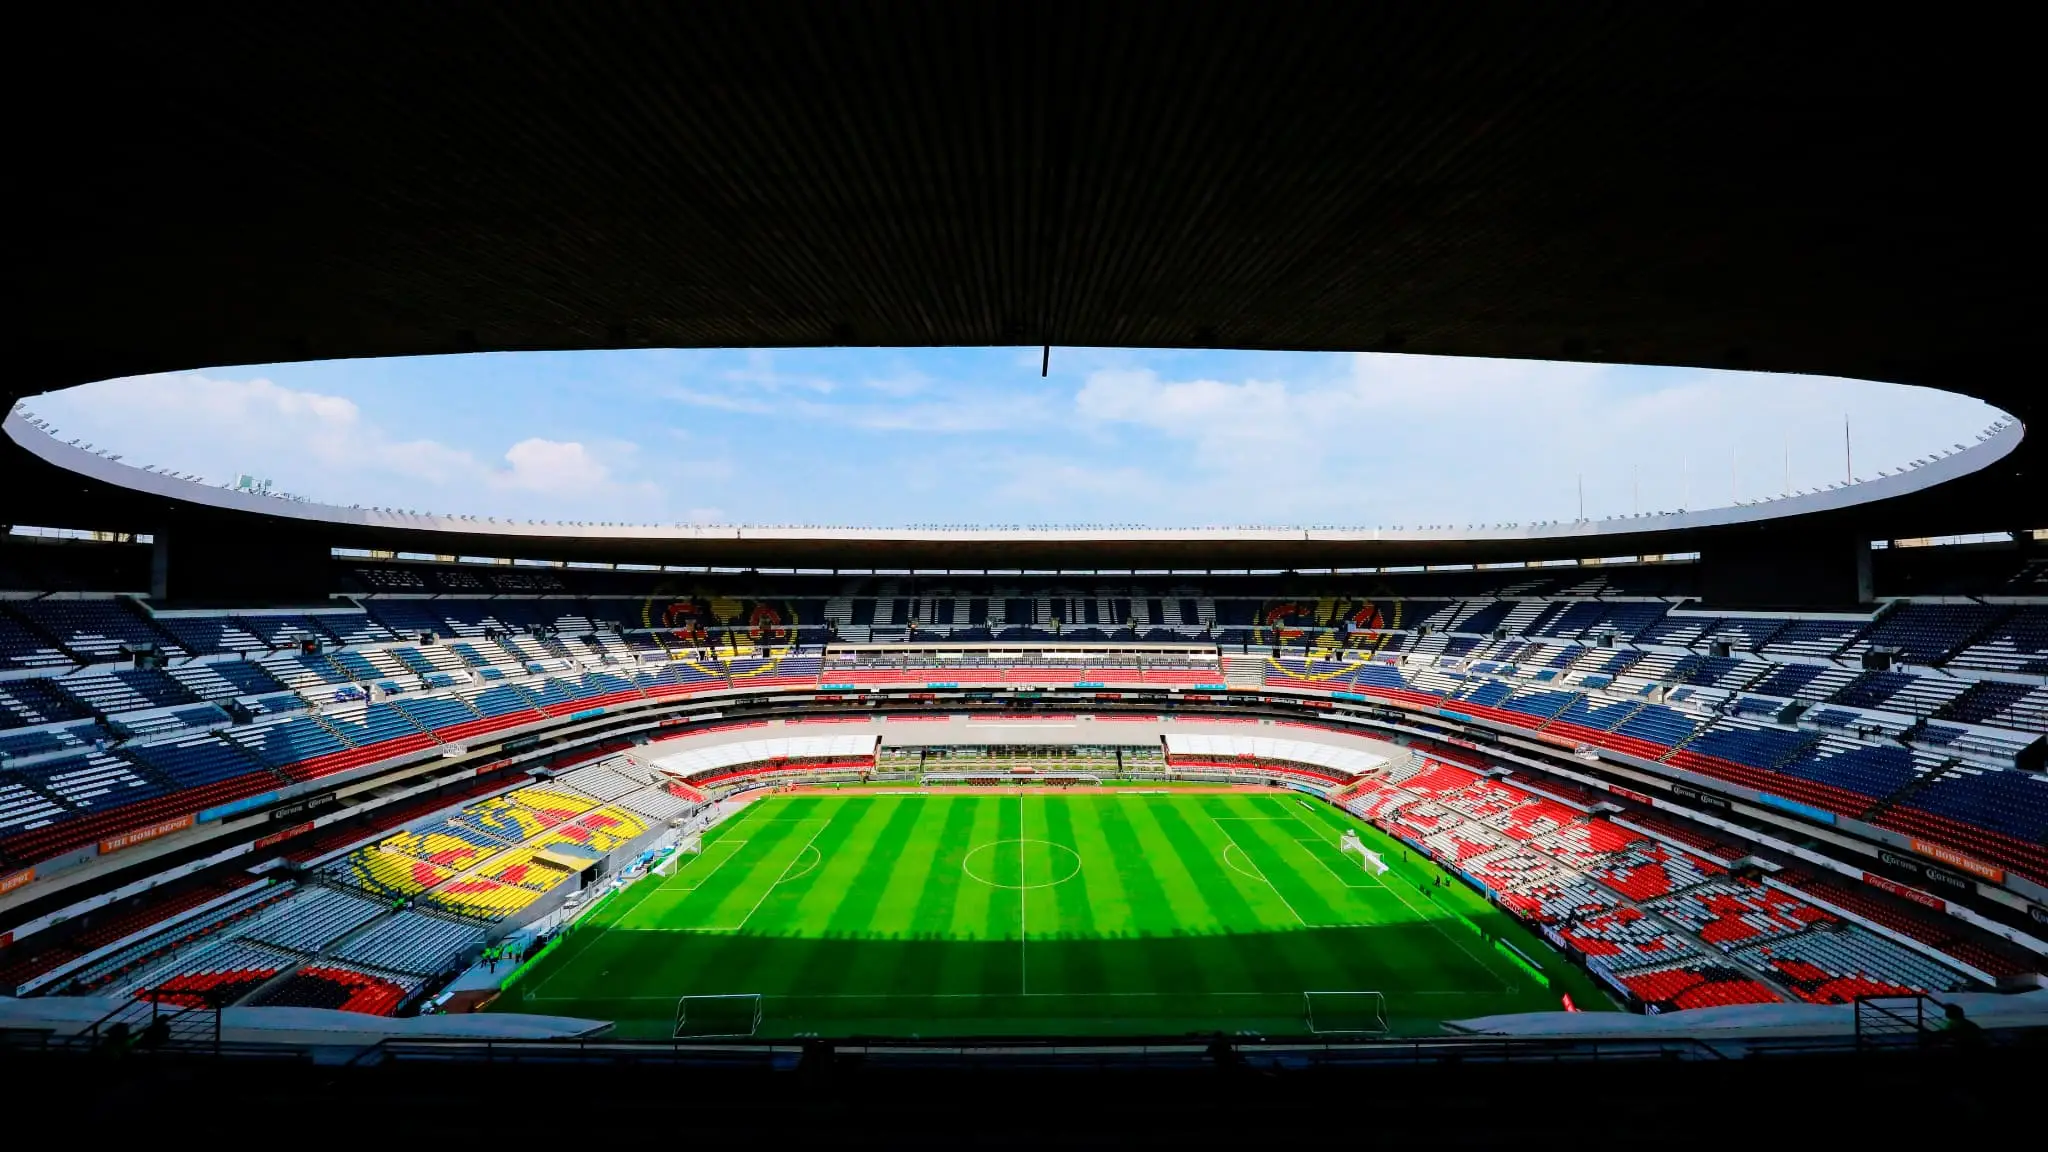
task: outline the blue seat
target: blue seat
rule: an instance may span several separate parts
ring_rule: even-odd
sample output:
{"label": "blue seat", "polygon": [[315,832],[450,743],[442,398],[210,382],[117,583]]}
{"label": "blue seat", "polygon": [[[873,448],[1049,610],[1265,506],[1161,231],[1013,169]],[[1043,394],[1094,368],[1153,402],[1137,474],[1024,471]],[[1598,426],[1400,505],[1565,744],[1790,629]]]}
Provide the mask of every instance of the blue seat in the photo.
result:
{"label": "blue seat", "polygon": [[123,750],[136,760],[175,782],[180,788],[193,788],[263,770],[261,765],[243,749],[211,733],[163,743],[127,747]]}
{"label": "blue seat", "polygon": [[1923,787],[1905,802],[1907,806],[1993,830],[2036,845],[2048,842],[2048,777],[2019,771],[1954,769]]}

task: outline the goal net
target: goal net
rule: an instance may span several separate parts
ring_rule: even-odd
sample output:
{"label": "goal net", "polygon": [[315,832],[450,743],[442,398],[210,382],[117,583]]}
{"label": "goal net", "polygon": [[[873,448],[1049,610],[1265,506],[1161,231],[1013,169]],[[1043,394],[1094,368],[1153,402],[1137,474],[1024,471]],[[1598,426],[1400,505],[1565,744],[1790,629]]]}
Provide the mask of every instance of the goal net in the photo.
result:
{"label": "goal net", "polygon": [[1362,1036],[1382,1035],[1389,1031],[1385,1016],[1385,996],[1379,991],[1308,991],[1303,993],[1305,1022],[1309,1032],[1315,1035]]}
{"label": "goal net", "polygon": [[762,1021],[762,998],[760,994],[726,994],[722,995],[686,995],[678,998],[673,1035],[677,1038],[741,1038],[754,1036]]}
{"label": "goal net", "polygon": [[1388,871],[1388,866],[1377,853],[1366,847],[1355,830],[1347,830],[1343,836],[1340,846],[1342,853],[1359,855],[1364,866],[1373,871],[1375,875],[1382,875]]}
{"label": "goal net", "polygon": [[654,869],[657,875],[665,877],[673,876],[679,866],[684,863],[687,857],[702,852],[701,832],[692,832],[680,838],[669,853],[657,862]]}

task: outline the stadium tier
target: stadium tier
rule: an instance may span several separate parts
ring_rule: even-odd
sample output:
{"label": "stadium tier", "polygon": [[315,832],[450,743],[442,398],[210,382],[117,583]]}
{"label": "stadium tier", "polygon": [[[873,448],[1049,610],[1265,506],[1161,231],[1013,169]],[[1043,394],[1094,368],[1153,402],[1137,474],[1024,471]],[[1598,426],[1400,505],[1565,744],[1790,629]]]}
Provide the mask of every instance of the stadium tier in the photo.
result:
{"label": "stadium tier", "polygon": [[[498,600],[488,582],[529,575],[392,564],[354,569],[352,598],[320,613],[157,612],[140,597],[0,603],[0,640],[15,669],[0,684],[0,854],[35,880],[123,851],[133,830],[210,828],[303,794],[464,753],[471,746],[615,717],[650,727],[675,708],[840,704],[875,691],[924,710],[943,699],[968,712],[1066,692],[1067,712],[1033,705],[1047,723],[1137,705],[1136,721],[1185,708],[1223,720],[1232,700],[1322,709],[1289,727],[1165,737],[1152,764],[1185,780],[1263,781],[1325,794],[1415,858],[1459,878],[1625,1003],[1661,1011],[1777,1001],[1838,1002],[1866,992],[1972,990],[2040,968],[2039,958],[1889,891],[1799,865],[1776,877],[1737,866],[1755,844],[1632,801],[1615,811],[1608,785],[1501,771],[1492,757],[1439,744],[1390,761],[1318,743],[1331,721],[1416,716],[1471,736],[1513,735],[1558,749],[1565,766],[1607,762],[1796,821],[1818,823],[2000,884],[2048,881],[2048,782],[2039,774],[2048,717],[2039,608],[1899,600],[1851,620],[1699,613],[1661,572],[1481,583],[1468,573],[1437,595],[1263,599],[1185,588],[917,590],[865,580],[862,593],[690,601],[580,593],[567,582]],[[310,867],[243,906],[235,888],[198,887],[57,941],[0,951],[0,977],[19,985],[57,974],[53,987],[159,993],[170,1001],[405,1011],[498,934],[560,904],[586,871],[729,791],[815,779],[857,782],[878,769],[873,737],[734,719],[655,734],[692,742],[656,772],[626,739],[557,757],[551,779],[483,781],[302,837],[278,850]],[[1225,863],[1246,875],[1282,867],[1242,841]],[[818,865],[793,857],[770,870],[794,874]],[[965,785],[1001,782],[968,764]],[[436,598],[397,598],[393,580]]]}

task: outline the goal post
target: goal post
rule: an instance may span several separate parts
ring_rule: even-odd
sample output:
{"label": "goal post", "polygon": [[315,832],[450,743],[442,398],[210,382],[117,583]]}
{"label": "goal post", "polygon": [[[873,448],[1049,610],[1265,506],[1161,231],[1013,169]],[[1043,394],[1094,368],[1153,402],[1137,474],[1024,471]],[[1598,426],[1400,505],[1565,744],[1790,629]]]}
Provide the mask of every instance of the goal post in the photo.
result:
{"label": "goal post", "polygon": [[1386,1019],[1384,994],[1378,991],[1304,991],[1304,1021],[1310,1034],[1340,1036],[1378,1036],[1390,1031]]}
{"label": "goal post", "polygon": [[758,994],[712,994],[708,995],[686,995],[679,997],[676,1007],[673,1037],[680,1039],[706,1039],[747,1038],[756,1035],[762,1020],[762,996]]}
{"label": "goal post", "polygon": [[1361,838],[1355,830],[1346,830],[1340,842],[1340,851],[1346,855],[1357,855],[1361,860],[1362,864],[1376,875],[1383,875],[1389,870],[1388,866],[1378,854],[1365,846]]}
{"label": "goal post", "polygon": [[688,856],[700,854],[702,850],[702,831],[692,831],[680,837],[666,856],[656,864],[655,870],[658,875],[665,877],[672,877]]}

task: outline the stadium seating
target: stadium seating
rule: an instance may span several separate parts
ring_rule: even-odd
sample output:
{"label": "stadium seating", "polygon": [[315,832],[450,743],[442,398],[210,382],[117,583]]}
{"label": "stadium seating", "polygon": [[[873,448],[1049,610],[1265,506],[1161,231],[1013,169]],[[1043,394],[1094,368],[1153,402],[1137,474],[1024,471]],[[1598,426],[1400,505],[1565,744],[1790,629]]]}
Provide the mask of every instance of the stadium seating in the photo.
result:
{"label": "stadium seating", "polygon": [[341,964],[322,963],[305,966],[282,981],[263,990],[250,1004],[271,1007],[315,1007],[382,1016],[393,1016],[421,985],[419,980],[372,972]]}
{"label": "stadium seating", "polygon": [[0,615],[0,667],[23,669],[69,669],[74,666],[74,659],[52,640],[37,633],[24,623],[6,615]]}
{"label": "stadium seating", "polygon": [[1903,604],[1882,618],[1841,654],[1852,659],[1874,649],[1896,651],[1904,662],[1917,665],[1933,665],[1986,627],[2002,613],[2002,609],[1987,604]]}
{"label": "stadium seating", "polygon": [[1996,628],[1961,649],[1946,662],[1945,668],[1999,673],[2040,675],[2048,672],[2048,610],[2038,607],[2022,607],[2013,610]]}
{"label": "stadium seating", "polygon": [[1775,767],[1785,774],[1834,786],[1877,800],[1891,796],[1928,767],[1911,752],[1900,746],[1875,746],[1857,743],[1837,736],[1825,736],[1801,750],[1790,760]]}
{"label": "stadium seating", "polygon": [[1993,937],[1974,939],[1962,933],[1953,917],[1850,881],[1837,875],[1793,868],[1775,878],[1808,896],[1935,948],[1997,979],[2033,970],[2039,963],[2038,959]]}
{"label": "stadium seating", "polygon": [[602,852],[609,852],[646,832],[649,825],[645,819],[621,807],[605,806],[558,827],[554,835]]}
{"label": "stadium seating", "polygon": [[703,794],[685,786],[672,784],[661,788],[650,787],[637,790],[615,800],[617,806],[658,822],[665,821],[684,814],[704,801]]}
{"label": "stadium seating", "polygon": [[455,873],[421,860],[371,847],[359,850],[322,870],[332,881],[387,900],[402,900],[417,896],[449,879]]}
{"label": "stadium seating", "polygon": [[127,600],[108,598],[77,599],[46,599],[14,602],[10,606],[42,633],[55,638],[65,649],[88,662],[111,661],[135,651],[160,650],[174,656],[186,654],[183,648],[167,634],[157,629]]}
{"label": "stadium seating", "polygon": [[1749,686],[1749,691],[1765,696],[1788,698],[1797,696],[1803,688],[1823,673],[1822,666],[1803,664],[1786,664],[1777,666],[1770,672]]}
{"label": "stadium seating", "polygon": [[[642,630],[639,601],[483,599],[497,573],[446,572],[427,580],[438,601],[370,600],[367,614],[175,614],[156,617],[130,599],[11,602],[0,612],[0,668],[19,678],[0,681],[0,852],[18,862],[65,851],[121,829],[595,707],[715,691],[814,687],[822,683],[1155,683],[1189,687],[1225,682],[1216,662],[1169,667],[1121,656],[1082,661],[963,659],[943,667],[833,660],[813,649],[667,659],[660,635]],[[1592,744],[1911,835],[2034,877],[2048,877],[2048,809],[2042,777],[2019,769],[2048,725],[2048,688],[1975,676],[2038,676],[2048,614],[2034,608],[1907,602],[1870,621],[1672,614],[1664,601],[1574,599],[1551,577],[1493,598],[1420,600],[1384,609],[1390,629],[1431,620],[1428,638],[1393,630],[1374,642],[1382,661],[1338,660],[1337,631],[1288,617],[1286,654],[1248,654],[1252,684],[1450,710],[1557,742]],[[1670,842],[1427,757],[1390,790],[1361,787],[1349,802],[1475,876],[1521,914],[1553,916],[1622,983],[1662,974],[1665,1006],[1770,989],[1721,957],[1656,955],[1687,932],[1734,950],[1841,934],[1827,914],[1783,893],[1729,880],[1720,864],[1675,845],[1710,850],[1713,838],[1640,812],[1630,821]],[[408,897],[467,921],[503,918],[560,882],[533,870],[532,853],[554,842],[613,849],[696,802],[666,787],[595,764],[398,835],[329,865],[330,882],[368,894],[373,911]],[[1227,624],[1258,644],[1274,636],[1261,602],[1174,596],[1087,596],[881,596],[870,601],[866,628],[918,627],[921,640],[984,618],[1024,636],[1113,631],[1120,617],[1176,642]],[[2014,962],[1883,906],[1829,902],[1963,959],[1965,949],[2008,971]],[[1873,987],[1937,980],[1868,960]],[[1875,672],[1847,666],[1868,651],[1897,651],[1908,667]],[[167,669],[115,666],[146,647],[165,654]],[[419,932],[476,930],[421,912]],[[853,612],[819,600],[814,617],[852,623]],[[1301,620],[1334,620],[1339,605],[1317,600]],[[383,972],[389,957],[351,954],[337,959]],[[268,943],[304,952],[308,937],[279,934]],[[475,589],[441,587],[442,575],[480,580]],[[462,640],[420,645],[421,631]]]}
{"label": "stadium seating", "polygon": [[1634,810],[1617,823],[1645,830],[1657,838],[1690,848],[1702,863],[1728,862],[1748,852],[1744,845],[1722,834],[1684,822],[1677,818],[1654,810]]}
{"label": "stadium seating", "polygon": [[2022,868],[2035,875],[2048,877],[2048,778],[2034,774],[1958,766],[1947,770],[1878,818],[1879,824],[1956,844]]}
{"label": "stadium seating", "polygon": [[1675,963],[1652,965],[1617,974],[1615,978],[1648,1007],[1664,1011],[1758,1003],[1775,1003],[1781,998],[1769,987],[1734,965],[1699,957],[1690,957]]}
{"label": "stadium seating", "polygon": [[500,921],[539,899],[543,892],[530,887],[502,883],[479,876],[448,882],[421,898],[424,903],[456,915],[489,922]]}
{"label": "stadium seating", "polygon": [[86,928],[66,936],[54,933],[35,936],[0,954],[0,996],[16,994],[22,984],[101,948],[110,946],[175,916],[258,882],[255,877],[237,871],[216,878],[177,886],[174,892],[152,893],[125,908],[93,914]]}
{"label": "stadium seating", "polygon": [[287,691],[287,686],[264,670],[263,666],[253,661],[225,661],[206,664],[185,665],[171,670],[168,674],[201,699],[222,700],[238,697],[265,695]]}
{"label": "stadium seating", "polygon": [[30,787],[75,812],[112,808],[146,799],[166,791],[165,787],[142,773],[134,763],[111,753],[95,751],[45,760],[31,766],[17,766],[9,773],[16,782]]}
{"label": "stadium seating", "polygon": [[1724,867],[1654,842],[1633,845],[1607,858],[1587,873],[1608,887],[1637,902],[1645,902],[1706,883],[1714,877],[1725,874]]}
{"label": "stadium seating", "polygon": [[160,615],[153,617],[156,626],[170,634],[190,653],[201,656],[229,653],[259,655],[274,650],[255,630],[245,626],[238,617],[227,615],[188,616],[180,614]]}
{"label": "stadium seating", "polygon": [[1816,1003],[1847,1003],[1862,995],[1889,995],[1962,990],[1970,985],[1963,976],[1882,937],[1837,925],[1753,945],[1732,954],[1752,967],[1768,972],[1800,999]]}
{"label": "stadium seating", "polygon": [[505,843],[449,818],[422,828],[397,833],[379,842],[377,847],[386,852],[412,857],[455,872],[463,871],[505,849]]}
{"label": "stadium seating", "polygon": [[611,801],[632,792],[646,787],[646,781],[620,773],[603,764],[592,764],[557,775],[556,781],[584,795],[603,801]]}
{"label": "stadium seating", "polygon": [[1616,971],[1656,964],[1690,953],[1689,945],[1639,908],[1624,905],[1574,917],[1558,930],[1566,946],[1583,957],[1588,965],[1597,970]]}
{"label": "stadium seating", "polygon": [[414,911],[398,912],[333,954],[335,958],[389,972],[428,977],[450,971],[470,957],[484,943],[484,932],[479,928]]}
{"label": "stadium seating", "polygon": [[1813,925],[1832,921],[1826,913],[1775,888],[1739,880],[1710,880],[1649,902],[1648,906],[1724,951],[1755,941],[1799,932]]}
{"label": "stadium seating", "polygon": [[300,892],[271,910],[239,933],[241,938],[289,950],[308,953],[316,952],[382,913],[382,906],[334,889],[310,888]]}
{"label": "stadium seating", "polygon": [[273,784],[278,783],[277,777],[271,775],[239,745],[211,733],[179,738],[171,741],[130,746],[125,750],[132,758],[183,788],[193,788],[259,774]]}
{"label": "stadium seating", "polygon": [[[595,806],[594,802],[557,790],[530,789],[521,790],[474,805],[452,819],[475,830],[508,843],[519,843],[539,834]],[[527,798],[535,799],[540,807],[528,807]]]}
{"label": "stadium seating", "polygon": [[502,884],[526,888],[544,894],[571,877],[570,873],[555,865],[535,860],[535,856],[546,847],[537,841],[534,845],[511,850],[493,860],[479,873],[483,878]]}
{"label": "stadium seating", "polygon": [[[239,928],[297,891],[292,883],[240,886],[223,880],[216,883],[216,892],[225,898],[194,901],[212,906],[175,924],[168,931],[140,934],[139,938],[112,950],[43,989],[45,994],[96,993],[146,985],[148,975],[172,958],[191,955],[194,950],[234,938]],[[126,934],[100,938],[94,946],[119,944]]]}
{"label": "stadium seating", "polygon": [[134,983],[134,996],[166,1005],[189,1008],[226,1006],[257,989],[296,961],[293,955],[235,941],[226,941],[197,951],[150,972],[147,977]]}
{"label": "stadium seating", "polygon": [[68,810],[45,795],[29,787],[18,778],[11,775],[0,775],[0,836],[7,836],[17,833],[46,827],[68,816]]}
{"label": "stadium seating", "polygon": [[1793,620],[1777,631],[1760,649],[1763,655],[1824,660],[1831,659],[1863,630],[1864,625],[1856,622],[1828,620]]}
{"label": "stadium seating", "polygon": [[0,732],[0,763],[13,763],[65,753],[82,751],[88,746],[86,739],[92,735],[91,725],[80,725],[71,728],[53,727]]}
{"label": "stadium seating", "polygon": [[1812,745],[1818,739],[1813,734],[1766,727],[1733,720],[1716,721],[1686,745],[1695,755],[1715,757],[1759,768],[1774,769]]}
{"label": "stadium seating", "polygon": [[[1731,877],[1724,865],[1653,840],[1605,819],[1578,819],[1527,840],[1502,840],[1484,822],[1511,819],[1531,806],[1512,802],[1521,790],[1501,781],[1451,775],[1426,758],[1412,757],[1380,778],[1363,780],[1346,792],[1344,802],[1361,816],[1409,839],[1488,887],[1503,908],[1555,931],[1554,940],[1643,1003],[1657,1010],[1775,1001],[1783,995],[1822,999],[1849,986],[1799,984],[1809,973],[1803,968],[1779,969],[1748,954],[1761,946],[1831,932],[1827,946],[1859,956],[1869,987],[1968,987],[1969,978],[1847,924],[1784,890]],[[1654,813],[1633,813],[1631,818],[1665,836],[1694,840],[1711,854],[1733,856],[1737,851]],[[1739,958],[1717,959],[1696,949],[1692,937],[1723,953],[1744,952]],[[1784,994],[1757,978],[1756,972],[1783,979]],[[1429,793],[1409,789],[1418,780]]]}
{"label": "stadium seating", "polygon": [[32,678],[0,682],[0,726],[16,727],[92,718],[93,713],[90,707],[64,691],[57,681]]}

